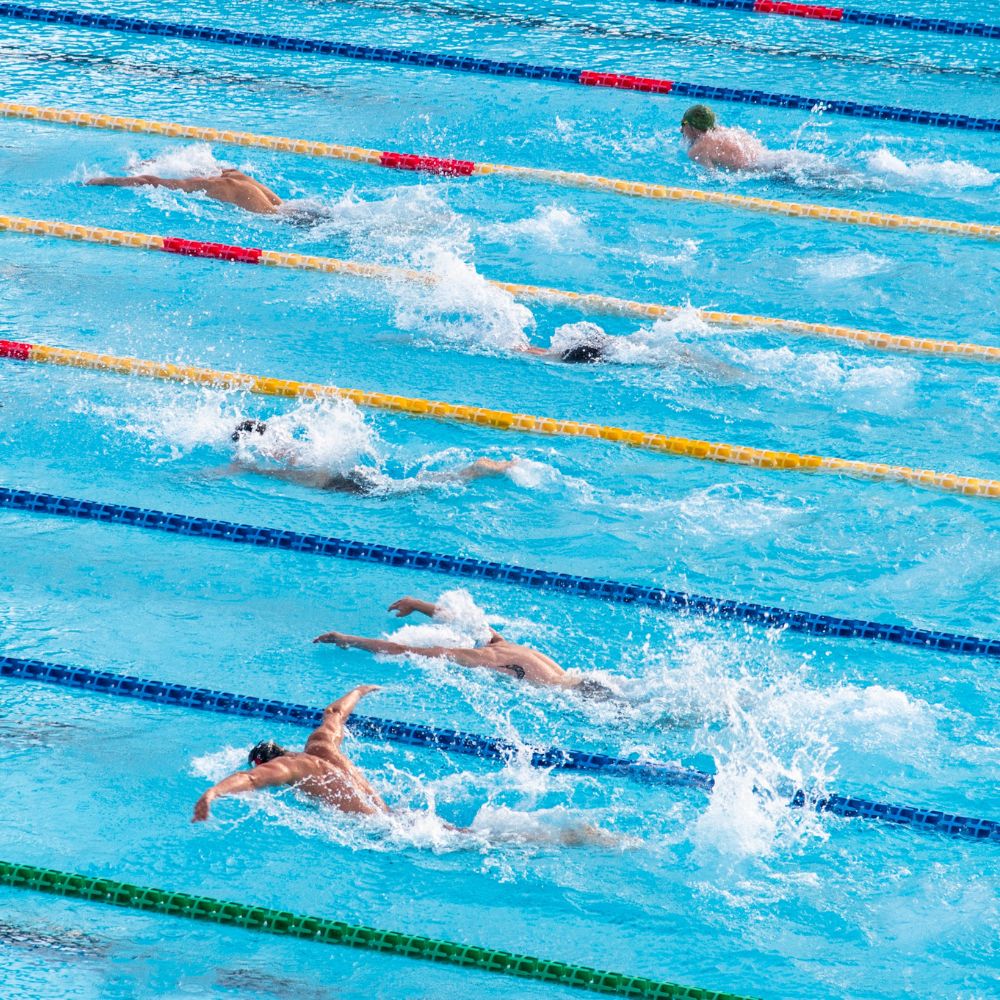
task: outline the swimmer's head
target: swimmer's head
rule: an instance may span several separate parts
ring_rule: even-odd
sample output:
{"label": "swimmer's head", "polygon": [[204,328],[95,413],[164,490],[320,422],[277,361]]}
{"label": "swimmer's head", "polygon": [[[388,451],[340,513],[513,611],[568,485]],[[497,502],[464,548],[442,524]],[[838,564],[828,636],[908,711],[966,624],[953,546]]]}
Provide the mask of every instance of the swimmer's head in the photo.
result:
{"label": "swimmer's head", "polygon": [[592,343],[582,343],[574,346],[562,352],[559,359],[563,362],[577,364],[593,364],[605,360],[605,352],[603,346]]}
{"label": "swimmer's head", "polygon": [[267,426],[264,421],[253,419],[248,419],[240,422],[236,427],[231,435],[231,440],[238,443],[245,437],[255,434],[262,435],[265,433]]}
{"label": "swimmer's head", "polygon": [[286,750],[272,740],[266,740],[258,743],[251,749],[248,755],[248,762],[255,767],[268,762],[278,757],[285,755]]}
{"label": "swimmer's head", "polygon": [[716,117],[713,111],[707,106],[703,104],[698,104],[689,108],[684,114],[681,121],[681,130],[689,140],[693,141],[700,136],[710,131],[716,127]]}

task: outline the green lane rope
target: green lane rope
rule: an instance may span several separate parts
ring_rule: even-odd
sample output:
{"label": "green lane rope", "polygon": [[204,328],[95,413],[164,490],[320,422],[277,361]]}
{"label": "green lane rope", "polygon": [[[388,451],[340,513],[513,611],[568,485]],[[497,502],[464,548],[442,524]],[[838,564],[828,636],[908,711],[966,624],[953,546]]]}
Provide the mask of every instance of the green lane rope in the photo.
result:
{"label": "green lane rope", "polygon": [[384,930],[280,910],[118,882],[114,880],[0,861],[0,884],[132,909],[232,926],[265,933],[363,949],[567,986],[595,993],[632,998],[656,998],[660,1000],[753,1000],[747,997],[681,985],[437,939]]}

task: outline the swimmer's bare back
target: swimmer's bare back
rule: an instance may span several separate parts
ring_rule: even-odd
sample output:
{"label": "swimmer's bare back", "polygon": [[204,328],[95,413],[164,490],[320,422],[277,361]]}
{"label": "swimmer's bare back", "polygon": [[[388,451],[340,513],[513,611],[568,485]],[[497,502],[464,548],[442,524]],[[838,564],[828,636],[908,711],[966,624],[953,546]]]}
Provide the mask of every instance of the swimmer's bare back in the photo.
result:
{"label": "swimmer's bare back", "polygon": [[263,184],[235,169],[226,169],[218,176],[180,179],[164,178],[149,174],[124,177],[105,177],[92,179],[86,182],[91,186],[104,186],[127,187],[155,186],[188,192],[203,192],[213,199],[236,206],[247,211],[259,214],[274,214],[282,204],[282,199]]}

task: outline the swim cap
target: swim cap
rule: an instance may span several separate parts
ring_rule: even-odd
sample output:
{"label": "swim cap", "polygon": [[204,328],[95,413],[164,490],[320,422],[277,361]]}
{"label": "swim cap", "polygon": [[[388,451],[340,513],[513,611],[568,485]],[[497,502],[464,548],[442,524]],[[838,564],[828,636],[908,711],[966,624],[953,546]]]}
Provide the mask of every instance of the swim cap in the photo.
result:
{"label": "swim cap", "polygon": [[267,425],[264,421],[253,419],[248,419],[239,423],[231,435],[232,442],[239,442],[242,436],[246,434],[256,433],[262,435],[265,433]]}
{"label": "swim cap", "polygon": [[687,125],[699,132],[708,132],[716,126],[716,117],[714,113],[707,105],[698,104],[689,108],[682,117],[681,126]]}
{"label": "swim cap", "polygon": [[564,362],[582,364],[597,363],[605,359],[603,346],[592,343],[582,343],[563,351],[559,358]]}
{"label": "swim cap", "polygon": [[257,766],[268,762],[285,754],[285,750],[272,740],[266,740],[258,743],[251,749],[248,755],[248,762],[253,766]]}

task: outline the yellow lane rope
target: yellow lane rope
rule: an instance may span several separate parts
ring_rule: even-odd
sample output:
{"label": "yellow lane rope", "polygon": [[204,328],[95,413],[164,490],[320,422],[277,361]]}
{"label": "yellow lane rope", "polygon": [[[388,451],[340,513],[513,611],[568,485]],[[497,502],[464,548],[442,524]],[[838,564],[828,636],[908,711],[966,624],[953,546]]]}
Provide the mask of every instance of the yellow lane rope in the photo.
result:
{"label": "yellow lane rope", "polygon": [[[842,208],[669,186],[569,171],[482,162],[472,165],[471,174],[483,176],[498,175],[529,181],[659,200],[690,201],[738,208],[786,217],[807,218],[887,229],[964,236],[1000,241],[1000,225],[974,223]],[[354,146],[173,123],[0,101],[0,117],[47,122],[85,127],[217,142],[230,145],[261,148],[377,165],[385,155],[383,151]]]}
{"label": "yellow lane rope", "polygon": [[[708,324],[728,327],[766,329],[790,334],[826,338],[890,352],[956,357],[1000,363],[1000,347],[886,333],[829,324],[700,309],[688,309],[594,294],[486,279],[489,284],[521,300],[568,306],[580,311],[646,319],[670,318],[689,311]],[[157,250],[280,267],[379,279],[387,282],[404,281],[434,285],[442,280],[434,274],[391,266],[296,253],[244,248],[54,221],[0,215],[0,231],[49,236],[76,241]]]}
{"label": "yellow lane rope", "polygon": [[103,371],[283,397],[347,399],[362,407],[489,427],[502,430],[571,437],[585,437],[695,459],[763,469],[834,473],[872,481],[901,481],[917,486],[977,497],[1000,497],[1000,481],[964,476],[874,462],[848,460],[720,443],[601,425],[341,387],[273,378],[41,345],[0,341],[0,357]]}

